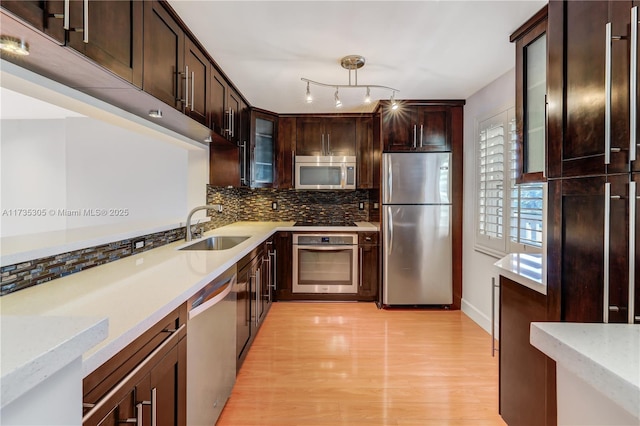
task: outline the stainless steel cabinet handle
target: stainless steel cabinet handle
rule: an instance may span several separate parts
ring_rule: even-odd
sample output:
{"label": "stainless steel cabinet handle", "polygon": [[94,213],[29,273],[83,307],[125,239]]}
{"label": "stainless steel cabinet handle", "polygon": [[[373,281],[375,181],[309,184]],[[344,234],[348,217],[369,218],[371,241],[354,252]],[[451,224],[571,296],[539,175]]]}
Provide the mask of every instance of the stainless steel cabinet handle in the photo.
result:
{"label": "stainless steel cabinet handle", "polygon": [[[612,26],[611,22],[607,22],[605,29],[606,44],[605,49],[605,154],[605,164],[610,164],[611,160],[611,116],[612,94],[612,42],[615,40],[620,40],[621,36],[612,36]],[[615,152],[620,152],[618,148]]]}
{"label": "stainless steel cabinet handle", "polygon": [[89,11],[88,13],[89,5],[89,0],[84,0],[84,5],[83,11],[84,9],[83,22],[83,42],[88,44],[89,40]]}
{"label": "stainless steel cabinet handle", "polygon": [[189,92],[188,88],[189,82],[189,71],[188,66],[185,66],[185,74],[184,95],[184,104],[185,102],[184,108],[188,108],[189,106]]}
{"label": "stainless steel cabinet handle", "polygon": [[[249,285],[248,290],[249,297],[250,299],[251,295],[252,282],[255,282],[256,294],[257,292],[257,284],[258,270],[256,270],[249,278]],[[250,311],[250,303],[247,303],[247,308],[249,311],[248,319],[250,316],[250,321],[256,321],[257,315],[253,316],[254,313]],[[256,306],[256,310],[257,312],[257,308]]]}
{"label": "stainless steel cabinet handle", "polygon": [[421,123],[420,130],[420,146],[422,149],[423,145],[423,126]]}
{"label": "stainless steel cabinet handle", "polygon": [[243,161],[241,170],[242,170],[241,180],[243,184],[248,184],[246,175],[247,175],[246,171],[247,163],[247,144],[245,140],[241,145],[243,152]]}
{"label": "stainless steel cabinet handle", "polygon": [[634,324],[635,314],[635,263],[636,255],[635,251],[636,239],[636,218],[637,190],[635,181],[630,181],[629,186],[629,269],[629,278],[628,301],[628,324]]}
{"label": "stainless steel cabinet handle", "polygon": [[276,288],[277,270],[277,252],[278,251],[274,250],[271,252],[269,252],[269,255],[272,256],[273,260],[272,267],[272,274],[273,278],[272,283],[272,287],[275,292]]}
{"label": "stainless steel cabinet handle", "polygon": [[151,425],[153,426],[157,426],[157,388],[154,387],[151,391],[151,412],[152,410]]}
{"label": "stainless steel cabinet handle", "polygon": [[500,286],[495,284],[495,277],[492,277],[491,282],[491,289],[492,293],[491,300],[491,336],[492,340],[491,347],[491,354],[493,358],[497,350],[495,347],[495,290],[500,288]]}
{"label": "stainless steel cabinet handle", "polygon": [[136,406],[136,424],[139,425],[143,425],[143,403],[138,403]]}
{"label": "stainless steel cabinet handle", "polygon": [[417,133],[417,127],[415,124],[413,127],[413,146],[414,150],[416,148],[417,138],[416,131]]}
{"label": "stainless steel cabinet handle", "polygon": [[360,247],[359,260],[359,266],[358,264],[359,270],[359,286],[362,287],[363,285],[363,274],[362,269],[363,271],[363,247]]}
{"label": "stainless steel cabinet handle", "polygon": [[191,76],[191,109],[194,110],[194,100],[195,96],[194,95],[195,77],[195,72],[192,71]]}
{"label": "stainless steel cabinet handle", "polygon": [[69,15],[70,11],[70,0],[64,0],[64,14],[63,29],[68,31],[70,28],[70,19]]}
{"label": "stainless steel cabinet handle", "polygon": [[327,154],[325,154],[329,156],[331,155],[330,142],[330,134],[327,134]]}
{"label": "stainless steel cabinet handle", "polygon": [[611,183],[607,182],[605,186],[604,213],[604,271],[603,294],[603,323],[609,323],[609,271],[610,249],[610,218],[611,196]]}
{"label": "stainless steel cabinet handle", "polygon": [[[629,157],[629,162],[636,161],[637,153],[637,137],[636,133],[637,129],[637,90],[638,72],[637,68],[638,30],[638,6],[631,7],[631,31],[630,62],[630,134]],[[630,316],[630,321],[632,321],[632,316]]]}
{"label": "stainless steel cabinet handle", "polygon": [[295,186],[295,169],[294,171],[295,165],[295,153],[293,150],[291,153],[291,182],[292,186]]}
{"label": "stainless steel cabinet handle", "polygon": [[258,291],[258,287],[260,286],[261,288],[261,268],[256,269],[256,286],[255,290],[256,298],[256,312],[255,319],[256,325],[259,321],[260,315],[259,310],[260,312],[260,291]]}

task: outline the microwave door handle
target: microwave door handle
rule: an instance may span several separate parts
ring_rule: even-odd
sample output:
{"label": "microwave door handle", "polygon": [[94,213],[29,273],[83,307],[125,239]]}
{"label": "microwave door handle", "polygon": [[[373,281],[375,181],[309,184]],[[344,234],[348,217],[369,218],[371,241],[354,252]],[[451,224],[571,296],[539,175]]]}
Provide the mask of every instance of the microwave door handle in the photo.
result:
{"label": "microwave door handle", "polygon": [[344,163],[341,167],[341,188],[345,188],[346,184],[346,166]]}

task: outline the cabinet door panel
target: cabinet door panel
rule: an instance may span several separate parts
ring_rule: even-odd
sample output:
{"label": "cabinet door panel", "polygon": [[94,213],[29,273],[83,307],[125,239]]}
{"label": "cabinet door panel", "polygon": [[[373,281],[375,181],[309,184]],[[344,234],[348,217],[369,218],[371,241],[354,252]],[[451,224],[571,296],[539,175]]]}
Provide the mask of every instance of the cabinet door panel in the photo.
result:
{"label": "cabinet door panel", "polygon": [[605,177],[566,180],[562,182],[562,243],[561,316],[561,321],[603,322],[603,287],[604,273],[603,269],[604,253],[604,191]]}
{"label": "cabinet door panel", "polygon": [[327,139],[324,135],[324,120],[319,117],[300,117],[296,119],[296,154],[303,156],[316,156],[325,155]]}
{"label": "cabinet door panel", "polygon": [[396,110],[392,110],[385,104],[382,115],[382,126],[384,151],[388,152],[409,151],[414,149],[414,129],[415,119],[413,107],[401,107]]}
{"label": "cabinet door panel", "polygon": [[358,118],[356,130],[356,145],[358,153],[357,158],[357,189],[369,189],[374,188],[374,158],[373,135],[373,118]]}
{"label": "cabinet door panel", "polygon": [[211,77],[211,87],[210,106],[211,120],[210,127],[215,132],[225,137],[227,136],[226,133],[227,124],[225,115],[228,94],[227,93],[228,87],[226,82],[219,72],[214,68],[212,68]]}
{"label": "cabinet door panel", "polygon": [[609,275],[609,304],[612,308],[609,312],[609,323],[628,322],[628,310],[629,302],[628,298],[629,268],[629,179],[628,175],[608,176],[608,181],[611,186],[611,195],[615,198],[610,199],[610,222]]}
{"label": "cabinet door panel", "polygon": [[[499,411],[506,423],[516,425],[548,425],[548,411],[555,412],[555,395],[547,395],[548,387],[547,357],[529,344],[529,331],[531,321],[546,321],[546,301],[545,296],[510,280],[500,276],[500,327],[499,354],[500,372]],[[547,401],[552,406],[547,407]]]}
{"label": "cabinet door panel", "polygon": [[233,89],[229,88],[228,92],[227,107],[227,131],[228,137],[232,142],[237,144],[241,142],[241,126],[242,122],[241,118],[242,112],[242,101],[240,97]]}
{"label": "cabinet door panel", "polygon": [[296,136],[296,119],[291,117],[280,117],[278,120],[277,141],[276,145],[277,153],[276,165],[277,169],[274,185],[275,188],[286,189],[294,188],[294,163]]}
{"label": "cabinet door panel", "polygon": [[188,87],[189,91],[188,96],[189,103],[186,109],[187,113],[190,117],[203,124],[208,126],[208,107],[210,96],[208,89],[210,82],[210,64],[208,60],[201,50],[188,38],[185,38],[185,52],[186,56],[185,60],[185,64],[188,68],[188,76],[189,82]]}
{"label": "cabinet door panel", "polygon": [[145,2],[144,35],[144,65],[143,86],[144,90],[169,105],[176,107],[180,97],[184,98],[184,32],[158,1]]}
{"label": "cabinet door panel", "polygon": [[359,290],[358,292],[361,297],[366,300],[373,300],[376,298],[377,294],[379,275],[379,261],[378,252],[379,246],[375,245],[361,245],[359,248],[360,253]]}
{"label": "cabinet door panel", "polygon": [[[237,303],[236,318],[236,330],[237,334],[236,345],[236,354],[239,361],[250,338],[251,333],[250,320],[250,267],[244,267],[238,274],[238,281],[236,285],[236,299]],[[240,362],[236,368],[240,369]]]}
{"label": "cabinet door panel", "polygon": [[209,184],[213,186],[227,186],[240,187],[240,149],[235,145],[224,141],[219,143],[211,144],[209,148],[210,154],[209,173],[210,175]]}
{"label": "cabinet door panel", "polygon": [[[142,84],[143,2],[130,0],[128,1],[90,1],[88,11],[88,43],[84,43],[84,32],[69,31],[68,36],[68,45],[77,50],[124,79],[141,88]],[[83,28],[83,1],[71,1],[71,28]]]}
{"label": "cabinet door panel", "polygon": [[327,118],[325,121],[324,131],[326,140],[326,150],[329,155],[342,156],[356,156],[356,120],[353,118],[339,118]]}
{"label": "cabinet door panel", "polygon": [[[63,28],[63,22],[62,15],[64,12],[64,4],[63,0],[51,0],[47,1],[35,0],[20,0],[4,1],[0,5],[31,25],[38,30],[45,33],[53,38],[61,44],[64,44],[65,38],[65,31]],[[54,14],[61,17],[56,18]]]}
{"label": "cabinet door panel", "polygon": [[420,107],[418,111],[418,122],[420,127],[418,130],[418,139],[417,144],[420,151],[451,151],[450,132],[450,116],[448,108],[438,107]]}
{"label": "cabinet door panel", "polygon": [[154,366],[150,372],[150,381],[151,393],[155,388],[156,396],[156,403],[154,408],[158,426],[178,426],[178,396],[177,392],[179,372],[178,357],[178,349],[176,345],[172,350],[168,353]]}

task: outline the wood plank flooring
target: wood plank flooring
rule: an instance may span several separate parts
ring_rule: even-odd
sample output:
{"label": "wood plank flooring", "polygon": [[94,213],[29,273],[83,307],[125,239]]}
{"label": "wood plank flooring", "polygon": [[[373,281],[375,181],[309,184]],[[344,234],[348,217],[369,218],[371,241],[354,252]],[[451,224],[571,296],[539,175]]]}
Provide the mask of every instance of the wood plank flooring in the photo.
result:
{"label": "wood plank flooring", "polygon": [[307,303],[281,302],[274,303],[240,371],[232,394],[217,424],[223,426],[280,425],[321,426],[336,425],[467,425],[471,426],[504,425],[498,413],[498,358],[490,356],[490,336],[471,320],[459,311],[411,310],[378,310],[374,303]]}

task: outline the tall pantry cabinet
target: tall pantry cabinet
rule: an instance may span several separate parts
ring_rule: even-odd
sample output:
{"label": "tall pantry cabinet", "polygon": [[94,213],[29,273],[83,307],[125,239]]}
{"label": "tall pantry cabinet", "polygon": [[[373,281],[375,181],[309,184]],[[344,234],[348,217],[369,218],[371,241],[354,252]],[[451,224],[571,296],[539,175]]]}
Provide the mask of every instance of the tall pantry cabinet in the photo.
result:
{"label": "tall pantry cabinet", "polygon": [[640,166],[637,154],[638,50],[638,1],[594,1],[584,2],[552,0],[549,4],[548,44],[549,48],[548,139],[549,214],[548,239],[548,320],[588,322],[619,322],[640,323],[640,292],[638,288],[637,185]]}

